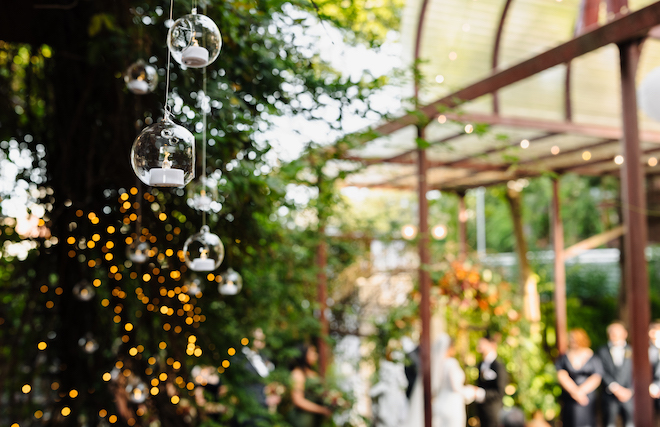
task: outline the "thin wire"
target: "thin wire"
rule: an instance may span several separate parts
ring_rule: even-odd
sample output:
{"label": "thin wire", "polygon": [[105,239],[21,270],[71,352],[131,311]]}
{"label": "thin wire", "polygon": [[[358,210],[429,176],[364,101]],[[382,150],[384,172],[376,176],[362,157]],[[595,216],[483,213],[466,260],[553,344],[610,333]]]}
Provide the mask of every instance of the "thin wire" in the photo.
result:
{"label": "thin wire", "polygon": [[[206,158],[207,142],[207,107],[208,103],[207,96],[207,67],[204,67],[203,74],[203,95],[202,102],[203,122],[202,141],[203,145],[202,150],[202,183],[204,191],[206,192],[207,186]],[[206,212],[204,209],[203,214],[203,225],[206,225]]]}
{"label": "thin wire", "polygon": [[[205,66],[203,70],[203,96],[202,101],[203,123],[202,140],[203,144],[202,151],[202,183],[204,192],[208,191],[207,190],[206,154],[207,148],[207,104],[210,108],[210,103],[207,103],[207,67]],[[203,226],[206,226],[206,218],[207,214],[205,209],[202,212],[202,218]],[[203,13],[206,14],[206,3],[203,3]],[[194,1],[196,4],[196,0],[192,0]]]}
{"label": "thin wire", "polygon": [[[167,63],[166,89],[164,112],[164,119],[168,120],[171,113],[169,105],[169,96],[170,76],[171,56],[171,52],[168,43],[168,50],[167,54],[168,58]],[[173,23],[173,6],[174,0],[170,0],[170,7],[169,20],[172,25]]]}

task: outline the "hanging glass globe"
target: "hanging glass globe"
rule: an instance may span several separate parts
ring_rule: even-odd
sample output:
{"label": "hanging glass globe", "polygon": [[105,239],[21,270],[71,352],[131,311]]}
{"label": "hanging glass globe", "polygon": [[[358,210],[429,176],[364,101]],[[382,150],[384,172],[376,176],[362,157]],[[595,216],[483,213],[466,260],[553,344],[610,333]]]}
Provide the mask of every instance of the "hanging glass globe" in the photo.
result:
{"label": "hanging glass globe", "polygon": [[189,183],[194,177],[195,149],[195,140],[193,135],[185,128],[176,124],[169,119],[167,115],[164,119],[144,129],[135,140],[131,152],[131,159],[133,170],[141,181],[149,186],[160,187],[182,187]]}
{"label": "hanging glass globe", "polygon": [[127,394],[130,401],[134,403],[143,403],[146,399],[148,395],[148,391],[146,386],[144,382],[139,379],[134,375],[130,375],[129,378],[128,383],[125,388]]}
{"label": "hanging glass globe", "polygon": [[220,280],[218,288],[220,294],[225,295],[236,295],[241,291],[243,282],[242,276],[237,272],[231,268],[220,275]]}
{"label": "hanging glass globe", "polygon": [[185,289],[186,289],[185,293],[189,295],[194,296],[198,295],[199,293],[203,291],[203,284],[201,279],[198,276],[194,275],[189,278],[189,279],[185,281]]}
{"label": "hanging glass globe", "polygon": [[141,264],[147,261],[152,255],[150,246],[148,242],[142,242],[138,240],[140,239],[135,239],[127,248],[127,256],[133,263]]}
{"label": "hanging glass globe", "polygon": [[211,232],[207,225],[203,225],[199,233],[195,234],[187,239],[183,248],[186,264],[192,271],[212,271],[219,267],[224,258],[224,247],[219,237]]}
{"label": "hanging glass globe", "polygon": [[179,63],[188,67],[195,68],[202,68],[214,62],[219,55],[222,44],[222,38],[219,30],[217,26],[211,19],[204,15],[198,14],[195,7],[190,14],[186,15],[176,20],[168,32],[167,43],[173,58]]}
{"label": "hanging glass globe", "polygon": [[648,73],[644,78],[637,91],[638,103],[639,108],[649,117],[656,121],[660,121],[660,67],[657,67]]}
{"label": "hanging glass globe", "polygon": [[188,186],[188,195],[187,204],[194,209],[205,212],[219,212],[222,208],[222,204],[217,202],[218,194],[217,181],[209,177],[200,179],[199,181]]}
{"label": "hanging glass globe", "polygon": [[73,293],[76,298],[82,301],[88,301],[92,299],[95,294],[95,290],[93,286],[90,282],[86,280],[82,280],[75,285],[73,289]]}
{"label": "hanging glass globe", "polygon": [[139,95],[143,95],[153,91],[155,89],[158,82],[158,76],[156,68],[147,64],[144,60],[140,59],[129,66],[124,75],[124,80],[128,89],[133,93]]}
{"label": "hanging glass globe", "polygon": [[79,345],[86,353],[91,354],[95,352],[99,347],[98,343],[97,342],[93,337],[91,334],[87,334],[86,336],[79,339],[78,343]]}

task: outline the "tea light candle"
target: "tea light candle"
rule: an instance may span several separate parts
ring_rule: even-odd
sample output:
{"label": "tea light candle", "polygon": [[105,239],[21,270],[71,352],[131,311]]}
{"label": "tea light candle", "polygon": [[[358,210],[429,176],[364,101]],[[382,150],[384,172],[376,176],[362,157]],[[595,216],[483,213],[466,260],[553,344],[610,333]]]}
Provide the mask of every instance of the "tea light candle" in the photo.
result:
{"label": "tea light candle", "polygon": [[209,51],[203,47],[200,47],[197,40],[193,38],[191,46],[186,49],[182,52],[182,61],[186,66],[195,67],[202,67],[207,65],[209,61]]}
{"label": "tea light candle", "polygon": [[127,84],[128,89],[132,92],[136,94],[141,94],[139,95],[146,94],[148,91],[149,87],[148,83],[144,80],[138,79],[130,81]]}
{"label": "tea light candle", "polygon": [[208,250],[204,248],[201,252],[200,257],[192,260],[190,267],[193,271],[211,271],[215,269],[215,262],[213,259],[209,259],[207,254]]}
{"label": "tea light candle", "polygon": [[168,187],[182,187],[184,184],[184,171],[180,169],[171,169],[172,162],[168,160],[170,153],[168,152],[164,152],[164,159],[162,162],[162,168],[154,168],[150,170],[150,174],[149,185],[153,186]]}
{"label": "tea light candle", "polygon": [[220,293],[224,295],[235,295],[238,293],[238,289],[235,283],[233,282],[229,282],[221,286]]}
{"label": "tea light candle", "polygon": [[184,171],[180,169],[162,168],[154,168],[150,170],[150,174],[149,185],[153,186],[166,187],[182,187],[184,184]]}

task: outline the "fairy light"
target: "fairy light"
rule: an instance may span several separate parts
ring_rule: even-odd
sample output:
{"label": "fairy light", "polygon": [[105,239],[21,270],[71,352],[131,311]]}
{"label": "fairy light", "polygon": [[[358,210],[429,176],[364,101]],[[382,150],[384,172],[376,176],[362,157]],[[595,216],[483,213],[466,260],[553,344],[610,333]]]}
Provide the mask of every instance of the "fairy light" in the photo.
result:
{"label": "fairy light", "polygon": [[652,157],[648,159],[648,165],[651,167],[655,167],[658,163],[658,159],[656,157]]}
{"label": "fairy light", "polygon": [[470,134],[474,131],[474,128],[472,124],[468,124],[464,126],[465,133]]}
{"label": "fairy light", "polygon": [[551,152],[554,156],[555,155],[559,154],[560,150],[560,148],[556,145],[551,148]]}
{"label": "fairy light", "polygon": [[524,149],[526,149],[528,148],[530,144],[529,140],[525,139],[524,139],[520,142],[520,146]]}
{"label": "fairy light", "polygon": [[614,159],[614,163],[618,165],[620,165],[624,163],[624,157],[621,155],[617,155]]}
{"label": "fairy light", "polygon": [[582,154],[582,158],[584,161],[588,161],[590,160],[592,156],[590,152],[588,151],[584,151]]}

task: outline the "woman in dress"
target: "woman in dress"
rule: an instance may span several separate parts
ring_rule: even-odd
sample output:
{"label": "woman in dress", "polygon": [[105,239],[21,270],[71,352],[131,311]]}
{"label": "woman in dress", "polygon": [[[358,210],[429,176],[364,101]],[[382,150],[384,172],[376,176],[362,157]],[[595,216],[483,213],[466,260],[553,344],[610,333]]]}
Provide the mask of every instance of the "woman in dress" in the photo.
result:
{"label": "woman in dress", "polygon": [[558,379],[563,390],[562,397],[562,421],[564,427],[594,427],[596,423],[595,403],[596,397],[595,391],[601,383],[602,367],[601,363],[590,348],[591,343],[587,334],[582,328],[570,330],[569,335],[568,352],[560,357],[556,364]]}
{"label": "woman in dress", "polygon": [[465,386],[465,374],[458,362],[454,357],[455,353],[453,343],[448,335],[442,334],[434,345],[433,353],[439,355],[434,362],[432,371],[433,417],[433,427],[464,427],[466,423],[465,396],[468,391]]}
{"label": "woman in dress", "polygon": [[315,347],[305,345],[300,347],[301,353],[300,357],[295,361],[292,367],[291,378],[291,399],[294,407],[290,412],[288,417],[290,424],[294,427],[317,427],[323,424],[324,420],[332,415],[331,410],[321,404],[323,385],[319,376],[314,368],[318,360],[318,353]]}

